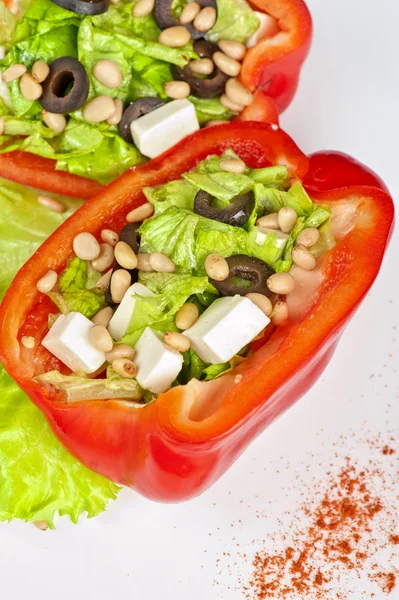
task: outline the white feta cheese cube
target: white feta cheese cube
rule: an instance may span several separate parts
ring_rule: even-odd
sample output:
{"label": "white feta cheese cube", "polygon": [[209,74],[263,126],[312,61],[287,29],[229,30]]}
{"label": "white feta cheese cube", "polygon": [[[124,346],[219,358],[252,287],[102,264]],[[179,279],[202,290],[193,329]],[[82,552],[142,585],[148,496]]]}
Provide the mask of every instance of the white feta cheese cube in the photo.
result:
{"label": "white feta cheese cube", "polygon": [[256,337],[268,324],[271,320],[249,299],[236,294],[234,297],[223,297],[216,300],[199,318],[193,326],[183,333],[191,340],[191,346],[202,360],[208,363],[217,364],[227,362]]}
{"label": "white feta cheese cube", "polygon": [[108,330],[114,340],[119,342],[127,331],[135,306],[137,296],[147,297],[155,295],[147,287],[139,283],[136,283],[129,287],[122,300],[111,319],[108,326]]}
{"label": "white feta cheese cube", "polygon": [[259,28],[251,37],[247,42],[247,47],[250,48],[256,45],[260,41],[265,38],[274,36],[280,30],[279,28],[277,19],[276,19],[270,15],[260,12],[254,11],[260,22]]}
{"label": "white feta cheese cube", "polygon": [[134,347],[136,352],[134,361],[137,368],[137,380],[142,388],[149,390],[154,393],[159,394],[167,391],[180,372],[183,364],[183,357],[181,353],[165,345],[162,340],[160,334],[147,327]]}
{"label": "white feta cheese cube", "polygon": [[267,238],[270,234],[274,234],[275,238],[275,244],[278,249],[284,249],[288,239],[289,235],[282,232],[283,231],[264,228],[260,228],[258,227],[255,241],[258,246],[264,246]]}
{"label": "white feta cheese cube", "polygon": [[91,374],[101,367],[106,359],[105,353],[96,349],[90,342],[89,334],[90,330],[94,325],[90,320],[80,313],[76,312],[71,312],[66,316],[61,314],[51,328],[43,340],[41,344],[74,372],[81,371],[87,374]]}
{"label": "white feta cheese cube", "polygon": [[186,99],[172,101],[160,107],[133,121],[130,126],[132,136],[134,143],[138,148],[142,154],[150,158],[155,158],[179,142],[185,137],[200,129],[194,105]]}

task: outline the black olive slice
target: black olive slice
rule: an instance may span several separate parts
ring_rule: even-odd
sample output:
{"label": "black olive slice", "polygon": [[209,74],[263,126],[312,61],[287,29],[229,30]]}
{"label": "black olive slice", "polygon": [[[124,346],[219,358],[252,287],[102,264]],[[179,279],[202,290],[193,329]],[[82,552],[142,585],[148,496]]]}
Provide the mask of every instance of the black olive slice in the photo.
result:
{"label": "black olive slice", "polygon": [[194,212],[207,218],[215,220],[234,226],[243,227],[248,220],[253,210],[255,203],[254,197],[252,192],[236,196],[228,206],[222,209],[210,206],[213,200],[212,195],[201,189],[196,195],[194,201]]}
{"label": "black olive slice", "polygon": [[[229,275],[227,279],[223,281],[210,280],[214,286],[222,296],[230,296],[239,295],[244,296],[250,293],[259,293],[269,297],[273,294],[268,288],[266,282],[269,277],[276,272],[266,263],[260,259],[246,255],[235,255],[226,258],[229,268]],[[236,277],[251,282],[252,286],[240,286],[233,281]]]}
{"label": "black olive slice", "polygon": [[62,57],[53,61],[50,65],[50,73],[42,84],[43,92],[39,100],[43,108],[49,112],[61,114],[72,112],[82,107],[88,97],[89,89],[89,80],[85,69],[79,61],[72,57]]}
{"label": "black olive slice", "polygon": [[[125,226],[120,232],[119,239],[129,245],[135,253],[138,253],[140,241],[139,238],[138,230],[142,223],[132,223]],[[107,305],[113,307],[118,305],[114,302],[111,295],[110,282],[105,293],[105,301]],[[138,281],[138,273],[137,269],[133,269],[128,271],[131,275],[132,280],[132,284]],[[119,264],[118,262],[115,262],[113,269],[112,274],[116,271],[123,268]]]}
{"label": "black olive slice", "polygon": [[53,3],[72,12],[85,15],[96,15],[104,13],[108,10],[110,4],[110,0],[52,0]]}
{"label": "black olive slice", "polygon": [[[202,78],[193,73],[189,64],[182,68],[172,65],[171,70],[175,80],[186,81],[190,86],[191,94],[199,98],[213,98],[218,97],[224,92],[225,86],[229,76],[222,72],[219,68],[215,67],[211,74],[205,78]],[[208,58],[212,59],[213,55],[218,49],[217,45],[211,42],[204,40],[199,40],[194,43],[194,51],[202,58]]]}
{"label": "black olive slice", "polygon": [[130,125],[133,121],[158,108],[165,104],[163,100],[155,97],[143,97],[130,104],[125,110],[119,125],[119,133],[124,140],[129,143],[133,143],[131,134]]}
{"label": "black olive slice", "polygon": [[[155,0],[154,12],[154,16],[159,28],[163,30],[170,27],[181,25],[178,19],[175,18],[172,11],[173,0]],[[201,32],[195,29],[192,24],[184,25],[189,32],[192,39],[195,40],[200,39],[204,37],[204,32]],[[198,4],[203,8],[211,6],[217,10],[217,5],[216,0],[197,0]]]}

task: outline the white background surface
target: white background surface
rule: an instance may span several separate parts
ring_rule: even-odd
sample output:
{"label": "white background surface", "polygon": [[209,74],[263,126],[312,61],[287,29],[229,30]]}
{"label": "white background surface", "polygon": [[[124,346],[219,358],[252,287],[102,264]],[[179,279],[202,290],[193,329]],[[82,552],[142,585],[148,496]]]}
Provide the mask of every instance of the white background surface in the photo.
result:
{"label": "white background surface", "polygon": [[[44,533],[22,523],[0,526],[0,595],[5,599],[39,598],[43,600],[65,600],[89,598],[103,600],[118,596],[131,600],[215,600],[220,599],[237,600],[245,598],[237,584],[238,573],[246,579],[251,564],[241,559],[237,568],[226,568],[222,552],[234,552],[236,542],[250,556],[257,548],[250,541],[264,538],[268,528],[273,529],[286,508],[294,512],[299,500],[300,487],[286,496],[282,488],[289,486],[298,470],[306,477],[314,476],[322,478],[333,456],[333,443],[341,436],[356,433],[360,440],[366,429],[385,438],[388,430],[399,429],[399,357],[398,242],[396,234],[377,283],[348,328],[332,361],[322,378],[302,400],[259,438],[214,488],[198,499],[184,505],[166,506],[151,503],[126,490],[104,515],[90,521],[83,520],[77,528],[64,519],[59,522],[57,530]],[[309,0],[315,27],[314,43],[294,103],[282,118],[282,124],[305,152],[327,149],[341,149],[370,165],[385,179],[393,195],[399,198],[399,73],[398,0]],[[342,581],[345,600],[370,599],[372,590],[376,592],[375,600],[385,597],[378,588],[365,591],[361,580],[355,580],[347,592]],[[268,522],[256,518],[256,509],[268,510]],[[399,592],[397,588],[388,598],[398,600]],[[338,588],[325,600],[335,600]],[[321,454],[317,465],[310,455]],[[222,557],[222,575],[216,561]],[[303,465],[312,465],[307,476]]]}

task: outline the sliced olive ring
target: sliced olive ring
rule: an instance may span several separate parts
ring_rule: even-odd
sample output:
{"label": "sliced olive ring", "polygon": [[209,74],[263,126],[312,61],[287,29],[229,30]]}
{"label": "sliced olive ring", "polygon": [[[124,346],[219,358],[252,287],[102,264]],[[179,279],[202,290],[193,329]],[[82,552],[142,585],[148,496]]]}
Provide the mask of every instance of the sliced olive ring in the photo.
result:
{"label": "sliced olive ring", "polygon": [[[273,294],[268,288],[266,282],[269,277],[276,272],[266,263],[260,259],[246,255],[236,255],[226,258],[229,268],[229,276],[223,281],[210,280],[214,286],[222,296],[230,296],[239,295],[244,296],[250,293],[259,293],[269,297]],[[236,278],[244,279],[251,282],[252,286],[240,286],[232,281]]]}
{"label": "sliced olive ring", "polygon": [[130,104],[125,110],[119,125],[119,133],[124,140],[129,143],[133,143],[130,126],[133,121],[158,108],[165,104],[163,100],[155,97],[143,97]]}
{"label": "sliced olive ring", "polygon": [[[159,28],[163,30],[170,27],[181,25],[178,19],[174,17],[172,10],[173,0],[155,0],[154,12],[154,16]],[[204,37],[204,32],[201,32],[195,29],[191,23],[184,25],[189,32],[192,39],[195,40],[200,39]],[[201,7],[201,8],[212,7],[217,11],[217,4],[216,0],[196,0]]]}
{"label": "sliced olive ring", "polygon": [[[129,245],[132,250],[137,254],[139,250],[140,240],[138,230],[142,223],[132,223],[127,225],[120,231],[119,239]],[[105,293],[105,301],[108,306],[115,306],[118,304],[113,301],[110,288],[110,283],[109,283]],[[128,271],[131,275],[132,280],[132,284],[138,281],[138,273],[137,269],[133,269]],[[116,260],[113,269],[112,274],[116,271],[123,268]]]}
{"label": "sliced olive ring", "polygon": [[110,4],[110,0],[52,0],[52,2],[61,7],[75,13],[86,15],[96,15],[104,13],[108,10]]}
{"label": "sliced olive ring", "polygon": [[[175,80],[185,81],[190,85],[191,93],[198,98],[212,98],[219,97],[224,91],[229,77],[216,66],[210,75],[204,78],[195,75],[191,69],[189,63],[185,67],[181,68],[174,65],[171,67],[172,75]],[[208,58],[212,59],[214,53],[218,51],[217,45],[211,42],[204,40],[199,40],[194,43],[194,51],[202,58]]]}
{"label": "sliced olive ring", "polygon": [[56,59],[50,65],[50,73],[42,84],[43,92],[39,100],[40,103],[44,109],[52,113],[63,114],[72,112],[82,107],[88,97],[89,89],[89,80],[85,69],[81,63],[75,58],[66,56]]}
{"label": "sliced olive ring", "polygon": [[216,220],[234,226],[243,227],[248,220],[253,210],[255,203],[254,197],[252,192],[236,196],[228,206],[222,209],[210,206],[213,200],[212,195],[205,191],[201,190],[196,195],[194,201],[194,212],[209,219]]}

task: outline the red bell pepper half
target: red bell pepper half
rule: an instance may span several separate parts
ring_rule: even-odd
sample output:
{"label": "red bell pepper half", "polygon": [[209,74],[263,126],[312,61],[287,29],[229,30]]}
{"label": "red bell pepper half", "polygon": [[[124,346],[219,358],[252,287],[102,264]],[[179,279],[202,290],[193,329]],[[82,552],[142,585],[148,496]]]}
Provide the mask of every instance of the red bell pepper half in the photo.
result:
{"label": "red bell pepper half", "polygon": [[[11,375],[44,413],[57,436],[69,451],[89,467],[115,481],[135,488],[149,498],[162,501],[179,501],[198,495],[216,481],[256,436],[307,391],[318,378],[329,361],[344,327],[369,289],[378,273],[393,223],[393,202],[373,174],[361,165],[340,155],[340,171],[331,167],[338,156],[333,154],[316,155],[309,160],[282,130],[265,124],[238,122],[205,129],[190,137],[161,157],[125,174],[84,205],[53,234],[19,272],[10,288],[0,309],[0,358]],[[124,225],[126,213],[144,201],[142,186],[154,186],[177,178],[211,153],[222,153],[231,146],[252,168],[285,163],[293,176],[311,184],[307,187],[313,200],[329,206],[332,210],[337,245],[326,254],[320,268],[320,283],[310,295],[310,302],[301,317],[275,329],[254,354],[231,373],[211,382],[192,381],[186,386],[175,387],[142,408],[132,408],[117,401],[95,401],[67,404],[58,390],[33,380],[34,376],[55,369],[65,371],[65,367],[39,344],[48,329],[48,314],[54,311],[53,303],[36,289],[36,281],[50,269],[60,272],[71,254],[73,237],[81,231],[89,231],[98,237],[104,227],[118,230]],[[36,341],[35,349],[26,349],[20,342],[22,336],[33,336]],[[322,184],[324,171],[332,189]]]}
{"label": "red bell pepper half", "polygon": [[55,169],[56,161],[21,151],[14,151],[0,155],[0,177],[48,192],[81,199],[86,200],[90,198],[102,190],[103,185],[95,181],[91,180],[63,171],[59,171]]}

